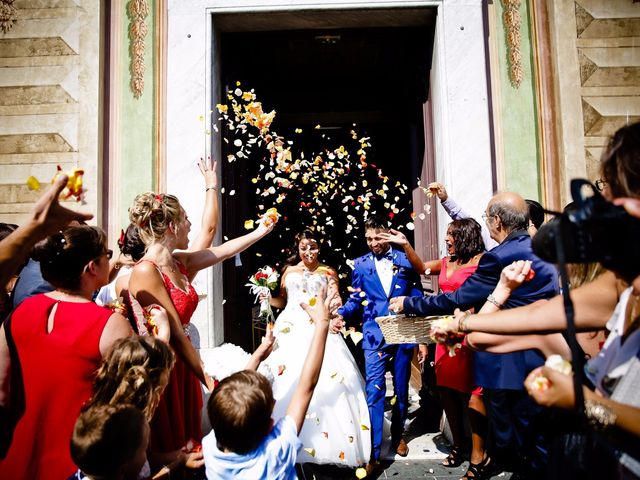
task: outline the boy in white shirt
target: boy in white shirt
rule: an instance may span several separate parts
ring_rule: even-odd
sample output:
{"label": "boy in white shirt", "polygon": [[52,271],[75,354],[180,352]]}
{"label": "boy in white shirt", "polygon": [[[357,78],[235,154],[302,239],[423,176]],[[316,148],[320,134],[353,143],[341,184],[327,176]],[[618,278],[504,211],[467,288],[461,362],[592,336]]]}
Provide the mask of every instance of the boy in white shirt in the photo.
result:
{"label": "boy in white shirt", "polygon": [[202,440],[207,479],[296,479],[295,464],[298,450],[301,446],[298,434],[302,427],[309,403],[318,380],[323,359],[329,322],[329,307],[331,299],[325,297],[327,291],[323,291],[313,308],[306,304],[300,304],[310,316],[315,325],[314,335],[301,374],[299,382],[284,417],[274,425],[271,416],[275,402],[270,384],[265,377],[254,371],[245,370],[227,377],[214,389],[208,402],[207,409],[213,431]]}

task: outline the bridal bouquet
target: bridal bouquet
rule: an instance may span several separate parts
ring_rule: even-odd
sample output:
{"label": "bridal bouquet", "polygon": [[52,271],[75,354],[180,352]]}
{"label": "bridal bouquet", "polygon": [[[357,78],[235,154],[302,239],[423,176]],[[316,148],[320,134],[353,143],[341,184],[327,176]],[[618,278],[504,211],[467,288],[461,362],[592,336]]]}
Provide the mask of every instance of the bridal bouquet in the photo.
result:
{"label": "bridal bouquet", "polygon": [[263,293],[266,297],[260,301],[260,317],[265,317],[273,319],[273,313],[269,301],[271,294],[271,290],[273,290],[277,287],[279,275],[276,270],[269,266],[265,266],[249,278],[249,282],[245,285],[249,287],[252,294],[256,295],[256,302]]}

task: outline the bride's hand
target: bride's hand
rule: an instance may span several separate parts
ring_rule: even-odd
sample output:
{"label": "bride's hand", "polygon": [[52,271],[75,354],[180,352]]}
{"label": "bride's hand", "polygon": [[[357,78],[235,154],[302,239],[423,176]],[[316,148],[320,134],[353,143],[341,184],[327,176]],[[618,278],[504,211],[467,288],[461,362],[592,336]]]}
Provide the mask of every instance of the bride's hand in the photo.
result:
{"label": "bride's hand", "polygon": [[336,334],[340,332],[345,326],[345,322],[342,316],[338,315],[336,315],[330,320],[329,325],[329,329],[331,333]]}

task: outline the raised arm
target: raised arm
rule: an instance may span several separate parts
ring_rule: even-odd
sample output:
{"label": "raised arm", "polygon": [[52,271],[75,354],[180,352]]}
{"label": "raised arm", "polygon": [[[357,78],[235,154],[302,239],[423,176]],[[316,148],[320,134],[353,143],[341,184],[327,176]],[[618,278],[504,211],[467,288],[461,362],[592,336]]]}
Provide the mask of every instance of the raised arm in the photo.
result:
{"label": "raised arm", "polygon": [[185,266],[190,275],[203,269],[214,265],[243,251],[272,231],[273,225],[266,226],[264,223],[260,223],[256,229],[247,234],[228,241],[218,246],[208,248],[194,252],[178,252],[174,254]]}
{"label": "raised arm", "polygon": [[378,236],[382,241],[392,243],[402,247],[408,259],[415,271],[419,274],[435,274],[440,272],[441,265],[440,260],[431,260],[424,263],[404,234],[396,230],[392,229],[388,232],[381,232]]}
{"label": "raised arm", "polygon": [[185,334],[178,314],[165,287],[160,274],[154,265],[149,262],[142,262],[135,267],[131,275],[129,286],[130,293],[135,296],[143,308],[156,303],[166,310],[169,319],[170,337],[170,344],[204,385],[211,389],[213,383],[204,373],[199,355]]}
{"label": "raised arm", "polygon": [[92,218],[92,214],[76,212],[61,206],[58,200],[60,193],[65,187],[69,178],[65,175],[59,175],[53,184],[34,206],[28,220],[0,242],[0,284],[5,285],[14,273],[27,257],[31,249],[38,241],[63,228],[72,221],[84,222]]}
{"label": "raised arm", "polygon": [[[562,296],[558,296],[548,301],[535,303],[531,305],[499,311],[494,313],[468,316],[463,327],[466,332],[482,331],[487,333],[510,334],[518,334],[560,332],[566,328],[566,321]],[[620,294],[620,286],[612,272],[605,272],[593,281],[574,290],[570,294],[574,304],[576,328],[580,331],[600,330],[604,328],[615,308]]]}
{"label": "raised arm", "polygon": [[217,170],[217,161],[208,159],[199,161],[198,164],[199,169],[203,176],[205,185],[205,202],[200,231],[195,239],[190,245],[188,251],[192,252],[202,250],[211,246],[214,239],[217,228],[219,217],[218,185]]}
{"label": "raised arm", "polygon": [[323,360],[328,331],[329,321],[329,307],[331,300],[330,296],[326,296],[326,290],[323,289],[317,299],[316,305],[312,307],[306,304],[301,304],[302,308],[306,310],[314,323],[315,328],[314,333],[301,373],[297,387],[287,408],[287,415],[293,419],[296,425],[298,434],[303,426],[304,419],[319,376]]}

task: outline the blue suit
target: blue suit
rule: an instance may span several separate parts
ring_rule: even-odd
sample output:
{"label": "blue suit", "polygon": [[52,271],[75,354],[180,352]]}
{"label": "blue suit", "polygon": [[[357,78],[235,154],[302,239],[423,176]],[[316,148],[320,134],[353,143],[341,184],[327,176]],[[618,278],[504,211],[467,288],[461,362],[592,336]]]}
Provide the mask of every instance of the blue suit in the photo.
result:
{"label": "blue suit", "polygon": [[[403,303],[405,312],[426,315],[452,314],[455,308],[467,309],[473,307],[480,308],[498,283],[502,269],[517,260],[531,260],[535,275],[533,279],[523,284],[514,291],[506,303],[505,309],[529,304],[541,299],[548,299],[558,294],[558,279],[556,269],[533,254],[531,246],[531,239],[526,231],[514,231],[503,242],[482,256],[477,269],[455,292],[427,297],[406,298]],[[537,409],[524,391],[523,382],[530,371],[544,363],[544,358],[536,349],[505,354],[495,354],[484,352],[474,352],[474,372],[477,385],[484,387],[489,410],[492,439],[497,450],[502,450],[525,443],[530,419]]]}
{"label": "blue suit", "polygon": [[404,252],[392,248],[392,259],[394,272],[389,296],[385,291],[378,276],[373,254],[369,253],[356,259],[352,276],[352,286],[355,290],[339,312],[349,324],[353,325],[361,321],[363,337],[362,344],[365,358],[367,402],[369,407],[372,435],[372,459],[380,459],[383,432],[384,402],[386,389],[385,372],[388,365],[392,371],[396,401],[393,407],[392,422],[392,438],[397,441],[402,434],[407,415],[408,401],[408,388],[414,345],[386,345],[381,330],[375,321],[375,317],[388,315],[389,299],[397,296],[414,295],[422,295],[422,289],[419,276],[413,269]]}

